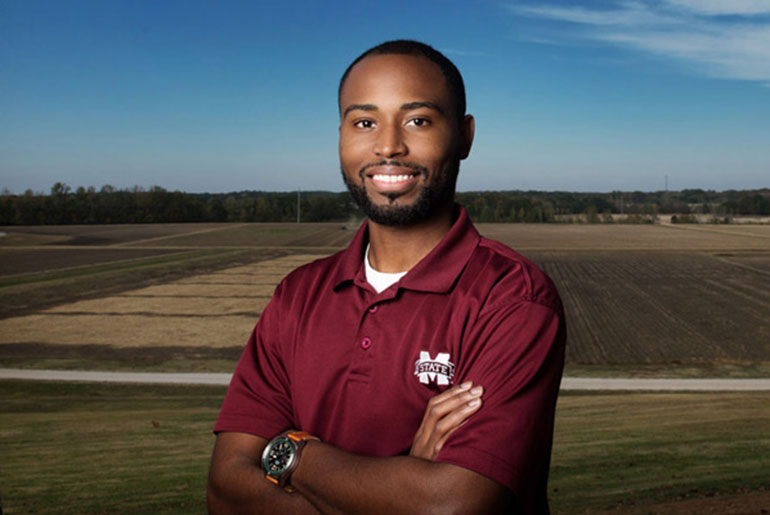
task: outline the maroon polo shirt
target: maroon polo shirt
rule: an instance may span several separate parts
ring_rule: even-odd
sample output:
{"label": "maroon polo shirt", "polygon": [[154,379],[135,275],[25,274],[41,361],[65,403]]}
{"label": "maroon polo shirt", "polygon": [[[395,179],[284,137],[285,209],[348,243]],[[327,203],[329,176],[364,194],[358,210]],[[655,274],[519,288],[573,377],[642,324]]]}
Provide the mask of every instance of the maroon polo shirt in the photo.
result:
{"label": "maroon polo shirt", "polygon": [[236,369],[214,431],[248,432],[268,439],[289,428],[302,429],[343,450],[369,456],[407,455],[430,398],[453,385],[470,380],[485,387],[482,408],[449,438],[436,459],[473,470],[510,488],[526,513],[547,513],[546,487],[550,457],[555,406],[563,365],[566,334],[562,305],[553,283],[532,262],[500,243],[479,236],[462,206],[450,231],[432,251],[394,285],[379,294],[366,282],[363,259],[369,237],[365,222],[346,250],[294,270],[280,283],[255,328]]}

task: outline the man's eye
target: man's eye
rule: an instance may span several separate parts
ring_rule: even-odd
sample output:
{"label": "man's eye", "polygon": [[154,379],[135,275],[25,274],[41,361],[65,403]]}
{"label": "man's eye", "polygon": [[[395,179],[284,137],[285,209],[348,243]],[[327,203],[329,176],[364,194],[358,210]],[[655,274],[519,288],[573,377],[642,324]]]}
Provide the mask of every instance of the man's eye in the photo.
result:
{"label": "man's eye", "polygon": [[429,120],[428,120],[424,118],[414,118],[412,119],[407,123],[417,127],[424,127],[430,124]]}
{"label": "man's eye", "polygon": [[372,120],[365,119],[363,120],[359,120],[355,122],[354,121],[354,126],[360,128],[368,129],[373,127],[373,123]]}

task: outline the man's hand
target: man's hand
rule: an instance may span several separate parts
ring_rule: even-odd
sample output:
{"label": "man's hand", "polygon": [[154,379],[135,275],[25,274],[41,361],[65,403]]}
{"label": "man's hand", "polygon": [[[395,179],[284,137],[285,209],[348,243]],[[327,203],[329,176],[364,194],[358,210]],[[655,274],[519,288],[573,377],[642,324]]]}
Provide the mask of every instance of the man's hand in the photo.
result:
{"label": "man's hand", "polygon": [[483,390],[482,386],[473,387],[472,382],[468,381],[452,388],[434,397],[429,401],[421,424],[414,438],[410,456],[433,460],[438,454],[449,436],[465,422],[467,418],[481,407]]}

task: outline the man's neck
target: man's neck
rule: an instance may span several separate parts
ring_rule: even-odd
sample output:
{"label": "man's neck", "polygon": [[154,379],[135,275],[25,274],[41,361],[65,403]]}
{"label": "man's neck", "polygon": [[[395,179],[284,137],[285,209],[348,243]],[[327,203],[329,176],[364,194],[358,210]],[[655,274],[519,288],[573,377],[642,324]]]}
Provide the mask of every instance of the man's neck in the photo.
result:
{"label": "man's neck", "polygon": [[451,228],[454,221],[454,206],[450,205],[430,219],[415,225],[398,227],[379,225],[369,220],[369,235],[370,245],[369,258],[371,266],[379,272],[392,273],[408,271],[427,255],[441,240]]}

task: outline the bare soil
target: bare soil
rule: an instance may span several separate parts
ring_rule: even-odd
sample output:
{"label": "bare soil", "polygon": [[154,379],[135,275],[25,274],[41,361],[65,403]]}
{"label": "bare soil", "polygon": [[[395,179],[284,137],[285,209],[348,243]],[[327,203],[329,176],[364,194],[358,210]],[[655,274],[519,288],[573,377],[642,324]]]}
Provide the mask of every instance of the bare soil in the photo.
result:
{"label": "bare soil", "polygon": [[151,244],[158,246],[183,247],[229,247],[233,246],[262,247],[315,247],[333,249],[342,248],[346,246],[355,233],[355,229],[342,224],[322,223],[324,224],[241,224],[225,228],[221,230],[202,233],[189,233],[155,239],[151,242],[147,241],[132,242],[132,246]]}
{"label": "bare soil", "polygon": [[[148,356],[162,357],[179,353],[194,354],[196,349],[203,349],[204,356],[211,349],[241,348],[281,278],[298,266],[316,258],[316,255],[293,255],[180,278],[160,284],[137,288],[102,297],[61,304],[23,316],[10,317],[0,321],[0,362],[5,358],[6,363],[21,361],[24,355],[48,359],[54,354],[69,359],[78,356],[93,359],[130,359],[137,354],[134,349],[150,349]],[[175,348],[181,350],[159,353],[159,349],[169,350]],[[63,351],[51,351],[58,345],[63,347]]]}
{"label": "bare soil", "polygon": [[29,249],[31,248],[16,248],[0,247],[0,276],[37,272],[85,266],[155,256],[166,255],[180,251],[173,249],[138,249],[90,248],[86,247],[81,249],[69,248],[64,249],[54,247]]}
{"label": "bare soil", "polygon": [[246,263],[252,263],[287,254],[278,249],[254,249],[238,250],[202,249],[181,252],[175,251],[164,255],[102,263],[86,266],[0,277],[0,319],[37,313],[44,309],[78,300],[100,298],[144,286],[164,284],[197,274],[203,274]]}
{"label": "bare soil", "polygon": [[36,244],[42,241],[57,245],[111,245],[138,241],[151,238],[172,236],[209,229],[225,229],[239,224],[195,223],[186,224],[179,223],[175,224],[115,224],[69,225],[20,226],[0,226],[0,230],[8,235],[0,240],[0,246],[27,244]]}
{"label": "bare soil", "polygon": [[635,226],[596,224],[477,224],[478,231],[485,236],[500,241],[525,254],[531,251],[632,251],[682,251],[691,252],[770,251],[770,225],[750,226],[650,225]]}
{"label": "bare soil", "polygon": [[750,256],[751,266],[742,266],[741,257],[721,258],[705,252],[621,252],[531,252],[530,256],[543,267],[556,284],[564,301],[569,331],[568,360],[579,365],[624,363],[686,365],[703,361],[770,361],[770,275],[763,270],[770,265],[770,253],[755,253]]}
{"label": "bare soil", "polygon": [[[357,227],[337,224],[172,224],[164,225],[74,226],[7,228],[34,239],[42,236],[54,238],[57,244],[7,247],[0,243],[1,270],[50,270],[28,285],[0,287],[0,341],[7,343],[39,342],[66,345],[97,344],[133,347],[136,341],[184,347],[232,345],[256,319],[279,280],[293,267],[318,255],[329,254],[347,244]],[[568,224],[479,224],[480,232],[508,244],[539,263],[556,283],[564,301],[569,330],[568,363],[587,369],[594,366],[655,367],[679,377],[677,370],[694,370],[695,377],[715,363],[730,369],[728,375],[755,375],[754,363],[770,363],[770,226],[639,226]],[[236,256],[187,260],[134,270],[89,272],[111,266],[202,252],[244,252]],[[242,270],[235,266],[293,254],[299,256]],[[72,246],[73,242],[98,244]],[[58,245],[67,237],[70,245]],[[80,277],[66,276],[77,271]]]}

